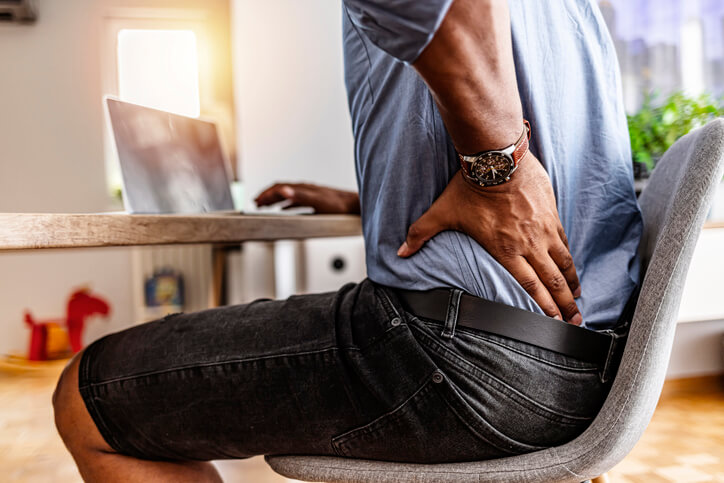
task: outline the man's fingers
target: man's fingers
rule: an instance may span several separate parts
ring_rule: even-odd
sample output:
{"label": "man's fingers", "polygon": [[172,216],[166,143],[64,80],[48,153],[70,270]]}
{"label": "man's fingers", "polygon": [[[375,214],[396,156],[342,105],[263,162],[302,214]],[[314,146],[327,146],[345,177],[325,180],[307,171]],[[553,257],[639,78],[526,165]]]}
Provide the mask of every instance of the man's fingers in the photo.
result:
{"label": "man's fingers", "polygon": [[275,184],[265,190],[256,197],[255,201],[258,206],[265,206],[270,205],[289,199],[294,194],[294,190],[289,184]]}
{"label": "man's fingers", "polygon": [[398,250],[398,256],[406,258],[419,251],[426,242],[440,232],[448,228],[440,224],[437,218],[435,205],[434,205],[414,223],[409,228],[406,240]]}
{"label": "man's fingers", "polygon": [[523,256],[515,257],[504,263],[501,262],[505,268],[509,271],[522,287],[536,302],[547,316],[563,320],[558,306],[536,272]]}
{"label": "man's fingers", "polygon": [[304,186],[299,185],[294,187],[287,186],[282,189],[282,194],[286,197],[284,198],[291,201],[294,206],[310,206],[314,207],[319,201],[319,195],[314,190]]}
{"label": "man's fingers", "polygon": [[566,246],[560,244],[556,247],[549,250],[549,254],[565,278],[569,288],[575,298],[579,297],[581,294],[581,288],[573,260],[569,250]]}
{"label": "man's fingers", "polygon": [[284,201],[289,201],[290,203],[284,206],[284,209],[303,206],[307,206],[316,207],[320,200],[320,195],[311,185],[297,184],[276,184],[260,194],[255,201],[258,206],[265,206],[270,205]]}
{"label": "man's fingers", "polygon": [[565,321],[569,322],[575,325],[580,325],[582,321],[582,317],[575,302],[573,294],[570,289],[566,280],[556,263],[546,254],[535,258],[531,257],[527,259],[529,263],[553,299]]}

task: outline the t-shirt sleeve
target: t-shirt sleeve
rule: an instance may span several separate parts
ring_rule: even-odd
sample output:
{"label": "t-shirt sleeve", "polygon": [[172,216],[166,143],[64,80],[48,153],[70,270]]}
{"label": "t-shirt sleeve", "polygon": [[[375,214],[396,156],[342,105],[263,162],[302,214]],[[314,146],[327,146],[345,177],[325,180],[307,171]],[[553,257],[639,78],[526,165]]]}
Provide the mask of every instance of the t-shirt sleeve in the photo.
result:
{"label": "t-shirt sleeve", "polygon": [[361,32],[369,38],[371,42],[394,57],[410,64],[415,61],[432,39],[443,20],[453,0],[343,0],[351,20]]}

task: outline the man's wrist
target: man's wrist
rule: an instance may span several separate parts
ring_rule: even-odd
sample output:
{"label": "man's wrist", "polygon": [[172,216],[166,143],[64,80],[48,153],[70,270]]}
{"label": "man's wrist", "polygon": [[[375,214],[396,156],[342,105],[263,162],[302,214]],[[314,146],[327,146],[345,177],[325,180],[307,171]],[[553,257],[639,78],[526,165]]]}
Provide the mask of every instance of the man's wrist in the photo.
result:
{"label": "man's wrist", "polygon": [[485,151],[499,150],[516,142],[520,135],[520,130],[523,123],[522,111],[518,110],[512,113],[504,112],[499,109],[495,111],[487,109],[483,112],[478,111],[475,115],[448,118],[448,124],[452,124],[452,128],[448,128],[453,144],[459,154],[472,155]]}

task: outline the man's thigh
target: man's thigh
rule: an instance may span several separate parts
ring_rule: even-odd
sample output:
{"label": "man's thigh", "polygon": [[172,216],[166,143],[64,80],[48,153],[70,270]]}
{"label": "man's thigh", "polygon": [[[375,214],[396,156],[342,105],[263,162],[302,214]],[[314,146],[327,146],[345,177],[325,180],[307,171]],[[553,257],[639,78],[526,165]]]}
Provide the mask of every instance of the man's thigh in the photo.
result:
{"label": "man's thigh", "polygon": [[380,394],[388,394],[375,366],[381,363],[378,356],[363,356],[367,347],[390,347],[379,354],[392,353],[396,338],[385,335],[395,326],[390,324],[396,310],[384,302],[374,285],[367,281],[357,285],[350,285],[335,293],[299,296],[283,301],[266,300],[189,314],[177,314],[103,338],[87,348],[80,365],[79,388],[88,409],[104,439],[119,453],[147,459],[205,460],[287,452],[333,454],[332,437],[383,410]]}

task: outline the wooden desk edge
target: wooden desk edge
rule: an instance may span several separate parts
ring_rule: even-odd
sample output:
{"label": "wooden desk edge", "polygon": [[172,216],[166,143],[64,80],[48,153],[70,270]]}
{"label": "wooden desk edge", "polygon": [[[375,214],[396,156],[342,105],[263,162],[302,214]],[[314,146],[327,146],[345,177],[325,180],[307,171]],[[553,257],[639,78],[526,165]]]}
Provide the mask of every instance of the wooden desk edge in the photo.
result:
{"label": "wooden desk edge", "polygon": [[706,229],[719,229],[724,228],[724,221],[710,221],[705,223],[703,228]]}
{"label": "wooden desk edge", "polygon": [[0,251],[61,248],[82,248],[211,243],[216,244],[234,244],[246,241],[265,241],[329,237],[356,236],[361,234],[360,217],[348,215],[299,215],[295,216],[271,215],[140,215],[118,214],[22,214],[0,213]]}
{"label": "wooden desk edge", "polygon": [[[358,236],[362,234],[359,216],[346,215],[299,215],[293,216],[252,214],[248,215],[140,215],[118,214],[30,214],[0,213],[0,251],[18,251],[36,249],[84,248],[192,244],[234,244],[249,241],[266,241],[330,237]],[[704,229],[724,229],[724,222],[705,222]]]}

